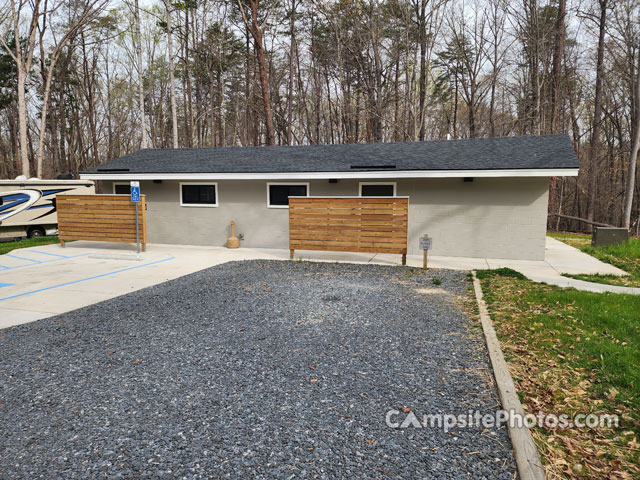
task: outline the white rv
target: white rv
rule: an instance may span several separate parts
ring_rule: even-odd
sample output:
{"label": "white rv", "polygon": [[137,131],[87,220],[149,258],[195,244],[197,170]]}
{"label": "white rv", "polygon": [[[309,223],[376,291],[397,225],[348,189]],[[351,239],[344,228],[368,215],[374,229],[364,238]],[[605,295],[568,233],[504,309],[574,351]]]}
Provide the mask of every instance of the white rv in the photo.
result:
{"label": "white rv", "polygon": [[9,238],[34,237],[48,235],[55,235],[57,231],[57,223],[56,196],[67,194],[95,194],[95,187],[93,181],[81,180],[0,180],[0,238]]}

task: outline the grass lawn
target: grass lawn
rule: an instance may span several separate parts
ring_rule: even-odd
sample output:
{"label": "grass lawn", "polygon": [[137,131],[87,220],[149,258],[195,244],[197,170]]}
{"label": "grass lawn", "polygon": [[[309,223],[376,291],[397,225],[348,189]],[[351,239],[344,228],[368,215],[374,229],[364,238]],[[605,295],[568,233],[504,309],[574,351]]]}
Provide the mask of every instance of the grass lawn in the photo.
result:
{"label": "grass lawn", "polygon": [[34,246],[51,244],[60,242],[57,236],[45,236],[43,237],[38,237],[30,239],[26,239],[19,241],[15,241],[0,243],[0,255],[8,253],[15,249],[30,247]]}
{"label": "grass lawn", "polygon": [[572,239],[561,239],[566,243],[604,262],[609,263],[629,273],[629,277],[622,277],[614,275],[572,275],[566,274],[565,276],[582,280],[608,284],[639,287],[640,285],[640,239],[636,238],[631,238],[628,243],[603,247],[596,247],[592,246],[590,240],[584,239],[570,238]]}
{"label": "grass lawn", "polygon": [[532,432],[545,463],[550,469],[550,478],[621,479],[640,478],[640,334],[640,296],[593,293],[555,287],[530,281],[510,269],[477,272],[494,324],[525,410],[535,414],[539,412],[574,415],[578,413],[617,414],[621,420],[618,428],[584,429],[556,429],[534,428]]}
{"label": "grass lawn", "polygon": [[547,236],[554,238],[561,239],[559,240],[568,239],[586,239],[591,240],[591,235],[586,234],[582,234],[570,232],[554,232],[548,231]]}

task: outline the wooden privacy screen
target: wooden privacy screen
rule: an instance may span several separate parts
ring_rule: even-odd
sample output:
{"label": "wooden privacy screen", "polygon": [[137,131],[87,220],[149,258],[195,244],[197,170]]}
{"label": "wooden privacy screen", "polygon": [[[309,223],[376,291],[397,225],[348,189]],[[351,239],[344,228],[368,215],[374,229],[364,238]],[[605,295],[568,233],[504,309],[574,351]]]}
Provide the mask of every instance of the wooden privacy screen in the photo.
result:
{"label": "wooden privacy screen", "polygon": [[409,198],[405,197],[290,197],[289,202],[289,219],[290,255],[293,260],[295,250],[313,250],[402,254],[402,265],[406,264],[408,237],[408,212]]}
{"label": "wooden privacy screen", "polygon": [[[62,247],[67,240],[87,240],[113,242],[136,243],[135,205],[130,199],[130,195],[58,195],[56,199],[59,237]],[[146,218],[145,197],[141,195],[138,207],[139,221],[139,235],[142,251],[145,251],[146,239]]]}

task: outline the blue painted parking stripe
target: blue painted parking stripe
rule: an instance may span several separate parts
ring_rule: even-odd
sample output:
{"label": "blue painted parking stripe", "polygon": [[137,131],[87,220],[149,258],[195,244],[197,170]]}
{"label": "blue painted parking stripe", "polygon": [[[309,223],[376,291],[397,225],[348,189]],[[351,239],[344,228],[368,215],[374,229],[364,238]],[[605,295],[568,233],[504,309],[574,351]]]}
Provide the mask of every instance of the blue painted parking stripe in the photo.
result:
{"label": "blue painted parking stripe", "polygon": [[141,265],[139,265],[122,269],[107,273],[72,281],[31,291],[2,298],[0,298],[0,302],[6,300],[23,296],[41,292],[86,281],[104,277],[127,271],[136,269],[156,264],[161,263],[174,259],[176,257],[170,257],[165,259],[159,260]]}
{"label": "blue painted parking stripe", "polygon": [[40,261],[27,258],[23,257],[21,257],[9,254],[5,254],[6,257],[9,257],[22,260],[30,261],[36,263],[41,263]]}
{"label": "blue painted parking stripe", "polygon": [[11,268],[3,265],[0,265],[0,268],[6,269],[10,269]]}
{"label": "blue painted parking stripe", "polygon": [[56,254],[45,252],[33,250],[29,250],[32,252],[45,255],[60,257],[65,258],[69,258],[68,256]]}
{"label": "blue painted parking stripe", "polygon": [[[64,259],[62,258],[58,258],[50,260],[42,261],[41,261],[34,264],[28,264],[20,265],[13,267],[3,267],[7,270],[13,270],[26,267],[31,267],[37,265],[60,261]],[[90,253],[87,253],[83,254],[66,257],[63,258],[65,259],[70,259],[90,255]]]}
{"label": "blue painted parking stripe", "polygon": [[0,288],[3,287],[11,286],[15,284],[7,283],[0,283]]}

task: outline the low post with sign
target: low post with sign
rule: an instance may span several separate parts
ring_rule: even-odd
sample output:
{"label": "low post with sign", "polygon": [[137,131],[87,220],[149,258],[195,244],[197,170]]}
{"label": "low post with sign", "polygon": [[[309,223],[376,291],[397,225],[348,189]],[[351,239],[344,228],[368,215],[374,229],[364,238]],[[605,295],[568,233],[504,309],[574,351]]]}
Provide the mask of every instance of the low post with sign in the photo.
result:
{"label": "low post with sign", "polygon": [[140,253],[139,228],[139,216],[138,207],[140,200],[140,187],[138,181],[131,181],[130,184],[131,202],[135,203],[135,213],[136,231],[136,235],[137,253]]}
{"label": "low post with sign", "polygon": [[423,252],[423,269],[426,270],[428,266],[428,252],[432,247],[432,238],[429,238],[429,234],[424,234],[424,236],[419,238],[419,247]]}

